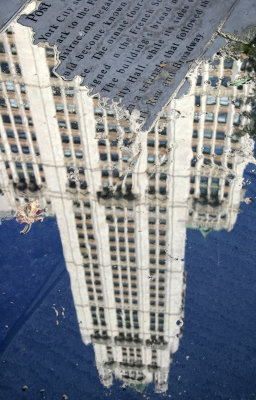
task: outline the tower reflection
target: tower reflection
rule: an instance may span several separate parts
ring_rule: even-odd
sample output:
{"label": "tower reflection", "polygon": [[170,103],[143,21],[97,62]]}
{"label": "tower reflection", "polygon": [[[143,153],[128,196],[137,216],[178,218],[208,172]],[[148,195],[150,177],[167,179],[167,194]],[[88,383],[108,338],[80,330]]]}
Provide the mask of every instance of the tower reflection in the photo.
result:
{"label": "tower reflection", "polygon": [[244,101],[250,93],[250,84],[239,87],[226,85],[238,75],[245,75],[245,62],[220,58],[198,67],[190,77],[191,84],[190,93],[179,100],[172,100],[151,131],[147,133],[136,131],[131,121],[117,109],[104,110],[97,97],[89,98],[86,89],[79,86],[79,79],[65,82],[54,75],[55,55],[52,49],[32,46],[29,29],[15,24],[1,36],[0,49],[1,66],[0,173],[1,190],[13,209],[39,198],[42,207],[48,207],[48,213],[56,215],[82,338],[85,344],[92,343],[101,382],[109,388],[114,377],[140,390],[150,382],[154,382],[156,392],[165,392],[168,387],[168,376],[172,355],[177,351],[183,328],[186,279],[184,264],[186,228],[200,229],[205,237],[211,230],[230,229],[234,226],[242,197],[243,172],[253,148],[252,140],[239,134],[248,121],[241,113],[249,108]]}

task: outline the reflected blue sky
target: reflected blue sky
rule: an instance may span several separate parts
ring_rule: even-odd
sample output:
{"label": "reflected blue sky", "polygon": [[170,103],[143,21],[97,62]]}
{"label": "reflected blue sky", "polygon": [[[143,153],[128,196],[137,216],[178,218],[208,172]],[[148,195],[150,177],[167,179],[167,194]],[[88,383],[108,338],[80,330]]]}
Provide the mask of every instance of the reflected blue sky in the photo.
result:
{"label": "reflected blue sky", "polygon": [[[114,400],[121,399],[141,399],[143,395],[128,388],[122,388],[119,382],[114,382],[110,389],[104,388],[100,382],[95,364],[93,348],[82,343],[77,322],[68,275],[66,269],[56,219],[48,218],[41,224],[34,224],[29,235],[23,236],[19,234],[20,226],[14,220],[4,221],[0,230],[1,288],[0,292],[1,338],[1,393],[4,399],[61,399],[64,393],[71,399],[89,399],[110,398]],[[241,204],[241,210],[234,228],[231,232],[211,232],[205,241],[199,231],[187,230],[186,257],[187,283],[185,309],[185,320],[183,336],[170,368],[168,391],[164,395],[155,394],[151,385],[144,390],[144,398],[157,399],[164,397],[175,399],[255,399],[254,371],[256,354],[255,342],[256,322],[254,315],[255,311],[256,293],[254,283],[256,278],[255,259],[255,224],[256,211],[254,202],[250,205]],[[245,195],[256,199],[256,177],[251,164],[246,169],[245,178],[251,180]],[[54,306],[59,312],[57,326]],[[29,390],[22,392],[22,386],[27,385]],[[40,394],[40,389],[46,390]]]}

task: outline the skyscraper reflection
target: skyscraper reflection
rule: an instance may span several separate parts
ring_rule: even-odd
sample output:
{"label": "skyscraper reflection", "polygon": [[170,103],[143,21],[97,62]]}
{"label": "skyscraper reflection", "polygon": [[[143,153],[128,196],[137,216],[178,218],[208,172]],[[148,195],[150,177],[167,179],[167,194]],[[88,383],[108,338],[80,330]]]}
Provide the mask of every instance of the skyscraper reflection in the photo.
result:
{"label": "skyscraper reflection", "polygon": [[32,46],[30,30],[14,23],[1,37],[0,48],[1,67],[0,172],[1,189],[13,209],[39,197],[42,207],[47,206],[48,212],[56,215],[82,338],[85,344],[93,343],[101,383],[110,387],[114,376],[127,384],[139,389],[153,381],[157,392],[167,391],[169,370],[173,352],[177,351],[183,327],[186,278],[184,264],[186,228],[200,229],[204,236],[211,230],[232,229],[235,223],[242,195],[243,172],[253,148],[252,141],[246,136],[240,138],[238,129],[248,122],[241,114],[250,107],[244,104],[244,99],[249,95],[250,85],[231,87],[226,84],[238,75],[244,75],[245,65],[240,61],[217,58],[212,64],[206,63],[198,67],[190,77],[191,85],[189,95],[171,102],[151,131],[147,133],[136,131],[131,121],[117,109],[104,110],[97,97],[90,98],[85,88],[79,86],[79,79],[64,81],[54,74],[55,57],[53,49]]}

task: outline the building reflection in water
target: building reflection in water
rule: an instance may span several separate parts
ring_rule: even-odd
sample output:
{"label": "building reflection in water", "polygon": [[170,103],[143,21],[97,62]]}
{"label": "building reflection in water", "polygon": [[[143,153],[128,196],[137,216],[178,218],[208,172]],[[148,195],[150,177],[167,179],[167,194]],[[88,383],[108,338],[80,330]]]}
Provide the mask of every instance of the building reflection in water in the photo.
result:
{"label": "building reflection in water", "polygon": [[79,86],[79,79],[64,81],[54,76],[55,59],[53,49],[31,46],[30,30],[15,23],[1,36],[0,47],[1,70],[0,103],[1,110],[0,129],[1,134],[0,177],[1,189],[13,210],[38,197],[42,207],[48,207],[48,213],[56,215],[82,338],[85,344],[93,343],[100,380],[107,387],[111,386],[113,376],[140,390],[153,380],[156,392],[167,391],[169,369],[173,353],[177,351],[183,327],[186,278],[184,263],[186,228],[199,229],[205,237],[211,230],[231,230],[234,226],[242,197],[243,172],[253,148],[252,141],[246,136],[240,138],[238,133],[247,122],[241,112],[249,107],[243,103],[250,91],[250,85],[228,87],[227,82],[245,73],[245,62],[219,58],[199,66],[191,76],[190,94],[182,99],[172,101],[149,133],[136,133],[131,122],[114,109],[105,111],[100,105],[97,98],[90,99],[85,88]]}

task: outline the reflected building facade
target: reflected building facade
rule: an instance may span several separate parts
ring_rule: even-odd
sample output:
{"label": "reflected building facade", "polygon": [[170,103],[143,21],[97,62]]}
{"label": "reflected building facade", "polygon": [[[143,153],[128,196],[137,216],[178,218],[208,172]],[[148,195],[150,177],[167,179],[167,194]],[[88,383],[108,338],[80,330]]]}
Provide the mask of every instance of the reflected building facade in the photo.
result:
{"label": "reflected building facade", "polygon": [[96,97],[90,98],[86,89],[79,86],[79,79],[64,81],[54,74],[55,59],[53,49],[31,45],[31,30],[14,23],[1,37],[0,48],[1,71],[0,104],[1,109],[0,128],[1,136],[0,177],[1,189],[14,209],[37,197],[48,212],[56,215],[82,337],[85,344],[93,343],[97,366],[102,383],[108,387],[112,384],[113,375],[125,383],[141,389],[153,380],[157,393],[168,389],[168,376],[172,355],[177,350],[182,332],[186,283],[184,265],[186,228],[201,229],[204,235],[211,229],[233,229],[241,198],[242,176],[246,161],[242,154],[252,151],[252,143],[245,138],[238,138],[236,128],[246,123],[241,114],[243,106],[242,99],[248,95],[249,86],[227,87],[228,80],[243,72],[243,63],[219,58],[211,64],[200,65],[190,77],[191,87],[189,95],[171,102],[149,133],[136,132],[131,121],[117,109],[105,110]]}

